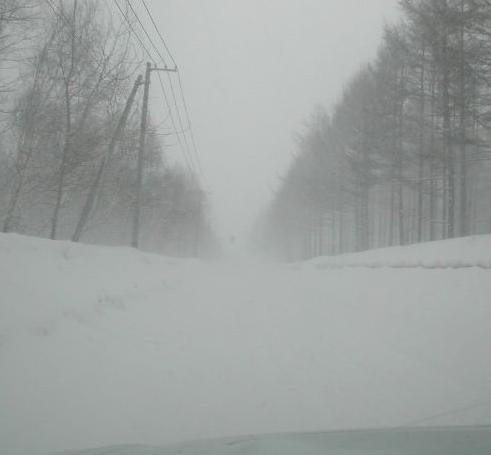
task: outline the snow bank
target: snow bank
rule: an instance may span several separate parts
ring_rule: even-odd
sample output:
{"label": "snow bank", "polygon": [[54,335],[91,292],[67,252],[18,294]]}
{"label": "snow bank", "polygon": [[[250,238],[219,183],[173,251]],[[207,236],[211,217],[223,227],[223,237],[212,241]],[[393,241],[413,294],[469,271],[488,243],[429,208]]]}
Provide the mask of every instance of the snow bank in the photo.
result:
{"label": "snow bank", "polygon": [[387,267],[396,268],[466,268],[477,267],[485,269],[491,269],[491,236],[477,236],[441,241],[429,242],[421,244],[379,249],[358,253],[329,257],[321,257],[310,262],[318,268],[358,267],[379,268]]}
{"label": "snow bank", "polygon": [[26,328],[39,335],[48,335],[54,330],[59,319],[86,322],[107,311],[124,309],[126,301],[135,295],[163,284],[168,273],[163,274],[163,270],[172,270],[180,261],[149,254],[144,254],[129,248],[107,248],[76,244],[70,242],[52,241],[4,233],[0,238],[0,279],[1,287],[0,326],[0,343],[13,336],[22,334],[22,330]]}
{"label": "snow bank", "polygon": [[[396,426],[406,424],[468,424],[491,423],[491,366],[489,348],[491,341],[491,273],[484,269],[360,269],[320,270],[315,268],[241,263],[208,263],[173,260],[121,248],[101,248],[0,234],[0,455],[34,455],[118,444],[146,444],[154,446],[186,440],[260,433]],[[470,240],[469,249],[487,248],[488,238]]]}

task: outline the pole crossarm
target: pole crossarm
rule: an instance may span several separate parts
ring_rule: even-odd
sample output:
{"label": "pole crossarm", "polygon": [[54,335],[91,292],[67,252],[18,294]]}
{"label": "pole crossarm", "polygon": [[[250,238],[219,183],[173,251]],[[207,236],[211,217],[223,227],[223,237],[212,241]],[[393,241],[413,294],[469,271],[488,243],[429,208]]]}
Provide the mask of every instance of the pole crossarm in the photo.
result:
{"label": "pole crossarm", "polygon": [[150,71],[157,71],[168,72],[172,72],[176,73],[178,72],[178,68],[177,67],[173,68],[168,68],[166,67],[162,68],[156,67],[152,67],[151,66]]}

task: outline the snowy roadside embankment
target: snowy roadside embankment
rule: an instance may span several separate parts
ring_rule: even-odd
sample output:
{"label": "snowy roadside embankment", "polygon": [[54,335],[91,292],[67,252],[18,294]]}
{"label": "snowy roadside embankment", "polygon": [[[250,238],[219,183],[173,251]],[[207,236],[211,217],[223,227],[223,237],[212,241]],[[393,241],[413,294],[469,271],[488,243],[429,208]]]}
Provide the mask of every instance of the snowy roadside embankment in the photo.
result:
{"label": "snowy roadside embankment", "polygon": [[[491,363],[488,356],[491,343],[491,271],[480,269],[364,269],[319,270],[312,266],[294,267],[270,264],[173,260],[124,248],[104,248],[0,234],[0,455],[39,455],[95,447],[139,443],[157,446],[178,441],[248,434],[394,426],[421,422],[439,425],[491,423]],[[461,255],[464,260],[489,244],[486,238],[477,238]]]}
{"label": "snowy roadside embankment", "polygon": [[[0,320],[0,344],[11,336],[22,335],[23,329],[27,328],[39,335],[47,335],[54,330],[59,319],[79,321],[89,321],[101,314],[113,310],[123,310],[127,301],[148,292],[153,288],[162,286],[179,261],[150,254],[142,253],[130,248],[116,248],[92,246],[60,241],[53,241],[11,234],[1,234],[0,239],[0,267],[1,293]],[[187,266],[191,265],[191,261],[187,261]]]}
{"label": "snowy roadside embankment", "polygon": [[436,269],[459,268],[474,268],[491,269],[491,236],[476,236],[397,247],[383,248],[364,252],[328,257],[320,257],[309,262],[317,268],[322,269],[350,267],[381,268],[419,268]]}

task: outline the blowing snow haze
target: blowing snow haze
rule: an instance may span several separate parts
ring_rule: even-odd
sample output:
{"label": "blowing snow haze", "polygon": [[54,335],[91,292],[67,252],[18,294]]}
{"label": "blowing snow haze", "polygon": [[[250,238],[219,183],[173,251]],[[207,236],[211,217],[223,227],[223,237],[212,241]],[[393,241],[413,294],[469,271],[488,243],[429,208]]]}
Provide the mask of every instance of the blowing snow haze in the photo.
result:
{"label": "blowing snow haze", "polygon": [[315,105],[321,103],[329,107],[338,100],[347,81],[358,68],[373,58],[380,43],[384,23],[398,17],[397,0],[326,0],[268,0],[236,1],[212,0],[204,2],[200,0],[180,1],[167,0],[163,2],[153,2],[155,16],[177,53],[192,108],[194,123],[218,229],[224,235],[247,235],[253,221],[271,198],[295,150],[294,138]]}
{"label": "blowing snow haze", "polygon": [[0,455],[489,455],[491,451],[491,156],[491,0],[0,0]]}

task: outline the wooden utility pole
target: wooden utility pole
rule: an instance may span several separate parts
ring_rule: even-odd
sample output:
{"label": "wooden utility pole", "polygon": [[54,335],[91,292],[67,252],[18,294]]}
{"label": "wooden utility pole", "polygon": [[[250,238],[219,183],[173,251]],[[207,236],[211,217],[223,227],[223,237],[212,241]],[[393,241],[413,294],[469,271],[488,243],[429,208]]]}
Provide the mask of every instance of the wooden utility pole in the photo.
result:
{"label": "wooden utility pole", "polygon": [[149,93],[150,85],[150,76],[152,71],[177,72],[177,68],[170,69],[166,67],[162,68],[152,67],[151,63],[147,63],[146,68],[144,84],[144,90],[140,131],[139,142],[137,168],[137,184],[135,202],[131,245],[135,248],[139,248],[141,209],[143,175],[143,171],[145,154],[145,147],[147,126]]}
{"label": "wooden utility pole", "polygon": [[147,124],[148,110],[148,104],[150,81],[151,64],[147,62],[144,83],[144,91],[140,129],[139,144],[137,166],[137,180],[136,197],[134,209],[134,215],[131,246],[138,248],[139,244],[140,219],[141,205],[141,191],[143,174],[144,154]]}
{"label": "wooden utility pole", "polygon": [[78,222],[74,233],[72,237],[72,242],[78,242],[85,227],[93,207],[106,164],[108,160],[114,152],[117,142],[125,126],[139,86],[142,84],[141,80],[143,76],[139,75],[135,82],[117,126],[112,137],[107,150],[101,161],[94,181],[87,195],[86,201]]}

